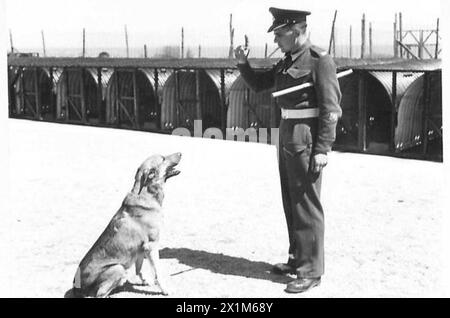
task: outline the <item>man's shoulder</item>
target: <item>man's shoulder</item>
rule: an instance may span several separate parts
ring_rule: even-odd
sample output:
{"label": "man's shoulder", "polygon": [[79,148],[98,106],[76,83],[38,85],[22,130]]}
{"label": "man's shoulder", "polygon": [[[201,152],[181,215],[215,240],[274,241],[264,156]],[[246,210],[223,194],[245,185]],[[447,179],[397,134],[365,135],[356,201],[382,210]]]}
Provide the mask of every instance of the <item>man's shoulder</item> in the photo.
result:
{"label": "man's shoulder", "polygon": [[314,69],[318,70],[319,69],[326,69],[335,67],[335,63],[333,58],[328,52],[321,48],[316,46],[311,46],[310,49],[311,61]]}
{"label": "man's shoulder", "polygon": [[319,59],[323,57],[328,56],[328,55],[327,51],[317,46],[313,45],[311,45],[309,49],[312,58]]}

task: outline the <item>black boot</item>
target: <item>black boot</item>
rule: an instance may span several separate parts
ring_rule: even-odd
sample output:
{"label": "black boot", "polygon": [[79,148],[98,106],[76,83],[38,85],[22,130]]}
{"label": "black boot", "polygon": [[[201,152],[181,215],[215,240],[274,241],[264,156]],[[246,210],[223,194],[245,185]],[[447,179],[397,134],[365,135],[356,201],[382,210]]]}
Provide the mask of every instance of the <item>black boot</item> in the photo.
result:
{"label": "black boot", "polygon": [[287,284],[287,286],[285,290],[285,292],[290,293],[300,293],[305,292],[314,287],[320,285],[321,280],[320,276],[316,278],[298,278],[295,280]]}

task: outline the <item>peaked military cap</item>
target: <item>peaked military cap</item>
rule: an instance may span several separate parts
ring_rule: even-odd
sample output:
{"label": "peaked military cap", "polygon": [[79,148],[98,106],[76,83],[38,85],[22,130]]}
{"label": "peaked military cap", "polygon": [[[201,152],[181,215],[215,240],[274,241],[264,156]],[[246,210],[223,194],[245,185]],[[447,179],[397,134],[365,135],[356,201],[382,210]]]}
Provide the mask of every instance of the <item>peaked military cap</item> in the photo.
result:
{"label": "peaked military cap", "polygon": [[267,32],[271,32],[282,27],[302,22],[306,22],[306,16],[310,15],[310,12],[307,11],[289,10],[270,7],[269,10],[273,17],[273,23],[270,27]]}

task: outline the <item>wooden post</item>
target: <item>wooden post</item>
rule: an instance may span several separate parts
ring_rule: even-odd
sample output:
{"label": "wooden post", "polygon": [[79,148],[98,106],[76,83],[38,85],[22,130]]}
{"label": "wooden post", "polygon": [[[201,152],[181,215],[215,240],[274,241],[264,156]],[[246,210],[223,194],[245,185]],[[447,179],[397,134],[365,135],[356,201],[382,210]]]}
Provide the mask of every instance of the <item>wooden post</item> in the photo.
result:
{"label": "wooden post", "polygon": [[393,26],[393,43],[394,57],[397,58],[398,58],[398,52],[397,35],[397,14],[395,14],[395,20]]}
{"label": "wooden post", "polygon": [[269,44],[265,43],[265,50],[264,57],[267,58],[268,50],[268,45]]}
{"label": "wooden post", "polygon": [[111,111],[112,120],[112,124],[115,124],[116,127],[120,127],[121,118],[120,113],[120,107],[119,102],[120,104],[119,83],[119,76],[120,72],[117,71],[117,68],[115,71],[115,81],[113,82],[115,90],[115,102],[113,103],[114,107]]}
{"label": "wooden post", "polygon": [[181,57],[183,60],[184,56],[184,27],[182,27],[181,32]]}
{"label": "wooden post", "polygon": [[[402,43],[403,43],[403,37],[402,20],[402,14],[400,11],[399,16],[399,36],[398,40]],[[403,58],[403,48],[404,47],[400,46],[400,58]]]}
{"label": "wooden post", "polygon": [[370,21],[369,26],[369,55],[371,59],[373,57],[372,46],[372,24]]}
{"label": "wooden post", "polygon": [[144,58],[145,58],[149,57],[147,55],[147,46],[148,45],[144,44]]}
{"label": "wooden post", "polygon": [[225,70],[223,69],[221,69],[221,87],[220,85],[221,93],[221,99],[222,103],[221,112],[221,120],[223,136],[226,136],[227,115],[227,108],[225,92]]}
{"label": "wooden post", "polygon": [[423,89],[423,100],[422,123],[422,154],[425,156],[427,152],[428,148],[428,120],[429,114],[431,85],[430,84],[431,81],[430,76],[430,72],[425,72],[424,76]]}
{"label": "wooden post", "polygon": [[38,69],[36,66],[34,69],[34,76],[35,82],[34,80],[35,99],[35,119],[40,120],[41,118],[40,113],[41,115],[40,104],[40,96]]}
{"label": "wooden post", "polygon": [[389,149],[391,152],[395,152],[395,132],[397,117],[397,111],[396,107],[397,99],[397,73],[395,70],[392,74],[392,94],[391,98],[392,106],[391,113],[390,138]]}
{"label": "wooden post", "polygon": [[202,120],[201,98],[201,94],[200,89],[201,89],[200,82],[200,70],[196,70],[195,73],[196,86],[195,86],[196,106],[196,114],[195,119]]}
{"label": "wooden post", "polygon": [[361,59],[365,58],[364,57],[365,49],[365,14],[363,14],[361,25]]}
{"label": "wooden post", "polygon": [[44,31],[42,29],[41,32],[42,39],[43,49],[43,56],[46,57],[46,48],[44,35]]}
{"label": "wooden post", "polygon": [[20,99],[20,105],[16,105],[17,109],[17,114],[19,115],[23,115],[25,107],[25,89],[24,74],[24,70],[26,70],[22,67],[20,72],[21,72],[20,78],[21,88],[20,93],[19,91]]}
{"label": "wooden post", "polygon": [[9,29],[9,33],[10,43],[11,53],[14,53],[13,38],[11,29]]}
{"label": "wooden post", "polygon": [[129,57],[129,47],[128,38],[127,25],[124,26],[125,34],[126,50],[126,55],[128,59]]}
{"label": "wooden post", "polygon": [[418,55],[419,59],[422,59],[423,57],[423,51],[424,43],[423,34],[423,30],[420,30],[419,33],[418,51]]}
{"label": "wooden post", "polygon": [[334,30],[333,33],[333,40],[332,49],[333,57],[337,56],[336,55],[336,43],[335,38],[336,34],[336,30]]}
{"label": "wooden post", "polygon": [[80,96],[81,102],[81,121],[85,124],[87,120],[86,116],[86,112],[85,93],[85,74],[84,69],[80,69],[80,75],[81,81],[80,86],[81,98]]}
{"label": "wooden post", "polygon": [[174,70],[175,82],[175,98],[176,114],[175,123],[172,123],[176,126],[173,128],[176,128],[180,126],[180,122],[179,118],[180,114],[180,98],[179,79],[179,74],[178,70]]}
{"label": "wooden post", "polygon": [[198,58],[201,58],[201,45],[199,45],[198,48]]}
{"label": "wooden post", "polygon": [[106,115],[104,109],[103,111],[102,102],[102,70],[101,68],[97,68],[97,106],[98,114],[99,118],[98,119],[100,123],[104,123],[106,120]]}
{"label": "wooden post", "polygon": [[67,67],[63,68],[63,71],[64,79],[66,87],[66,98],[62,100],[61,113],[62,111],[65,117],[65,121],[67,122],[69,121],[70,113],[70,95],[69,76],[69,70]]}
{"label": "wooden post", "polygon": [[250,117],[251,111],[251,107],[252,105],[250,103],[250,88],[247,86],[245,89],[244,101],[244,105],[246,110],[247,122],[246,124],[249,125],[253,124],[250,122],[251,116]]}
{"label": "wooden post", "polygon": [[366,117],[367,111],[367,89],[363,71],[359,71],[358,74],[358,124],[358,146],[359,150],[365,152],[367,147],[366,142],[366,127],[367,121]]}
{"label": "wooden post", "polygon": [[50,88],[51,88],[49,105],[50,109],[53,113],[52,115],[55,115],[55,120],[58,116],[58,114],[56,114],[55,105],[53,96],[54,78],[53,67],[51,67],[49,68],[50,82]]}
{"label": "wooden post", "polygon": [[161,129],[162,125],[161,124],[161,111],[159,103],[159,75],[158,70],[156,67],[154,70],[154,76],[155,86],[154,88],[155,92],[154,96],[155,100],[156,116],[157,126],[158,129]]}
{"label": "wooden post", "polygon": [[334,16],[332,24],[330,39],[329,44],[328,54],[331,54],[332,46],[335,40],[334,34],[335,32],[335,23],[337,14],[337,10],[335,10]]}
{"label": "wooden post", "polygon": [[438,59],[439,51],[439,18],[437,20],[436,33],[436,37],[435,54],[435,59]]}
{"label": "wooden post", "polygon": [[13,117],[16,113],[16,106],[17,102],[16,99],[17,95],[13,85],[17,82],[18,78],[16,74],[15,79],[12,83],[12,85],[8,85],[8,91],[9,111],[8,115],[9,117]]}
{"label": "wooden post", "polygon": [[232,14],[230,14],[229,27],[230,42],[229,53],[228,57],[231,59],[233,58],[234,52],[234,29],[232,23]]}
{"label": "wooden post", "polygon": [[350,24],[349,39],[349,58],[352,58],[352,27]]}
{"label": "wooden post", "polygon": [[86,51],[85,46],[85,28],[83,28],[83,41],[82,56],[84,59]]}
{"label": "wooden post", "polygon": [[140,97],[138,95],[139,93],[137,85],[137,73],[136,69],[133,69],[133,74],[132,72],[133,79],[132,77],[133,83],[133,103],[134,109],[134,122],[133,124],[134,128],[140,128],[139,122],[140,124],[139,104],[138,98]]}

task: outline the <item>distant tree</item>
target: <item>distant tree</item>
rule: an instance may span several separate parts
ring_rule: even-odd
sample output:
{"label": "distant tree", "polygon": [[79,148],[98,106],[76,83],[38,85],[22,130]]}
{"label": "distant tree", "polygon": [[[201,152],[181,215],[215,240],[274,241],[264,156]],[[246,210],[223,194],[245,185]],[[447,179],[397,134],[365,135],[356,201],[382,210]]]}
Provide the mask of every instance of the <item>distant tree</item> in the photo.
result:
{"label": "distant tree", "polygon": [[97,56],[100,58],[109,58],[110,56],[111,55],[107,52],[104,51],[102,52]]}

